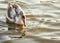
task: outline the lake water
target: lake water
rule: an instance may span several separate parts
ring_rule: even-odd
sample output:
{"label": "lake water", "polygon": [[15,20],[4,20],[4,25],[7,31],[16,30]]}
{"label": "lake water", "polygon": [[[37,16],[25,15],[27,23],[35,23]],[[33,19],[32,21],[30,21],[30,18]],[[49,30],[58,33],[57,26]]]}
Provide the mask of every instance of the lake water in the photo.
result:
{"label": "lake water", "polygon": [[[24,12],[24,11],[27,18],[26,18],[26,24],[27,25],[26,28],[30,34],[34,35],[34,36],[40,36],[41,38],[44,38],[44,39],[50,39],[50,40],[60,40],[60,0],[19,0],[19,2],[18,1],[16,3],[18,3],[21,6]],[[4,2],[0,3],[0,8],[1,10],[0,10],[0,19],[1,21],[5,22],[5,15],[7,13],[7,7],[8,5],[7,5],[7,2],[6,2],[3,0],[2,1],[4,1]],[[7,30],[7,27],[1,27],[1,29],[0,29],[2,31],[1,29],[4,29],[5,28]],[[6,26],[7,25],[1,22],[1,25],[3,25]],[[1,1],[1,0],[0,0]],[[1,39],[0,40],[1,40]]]}

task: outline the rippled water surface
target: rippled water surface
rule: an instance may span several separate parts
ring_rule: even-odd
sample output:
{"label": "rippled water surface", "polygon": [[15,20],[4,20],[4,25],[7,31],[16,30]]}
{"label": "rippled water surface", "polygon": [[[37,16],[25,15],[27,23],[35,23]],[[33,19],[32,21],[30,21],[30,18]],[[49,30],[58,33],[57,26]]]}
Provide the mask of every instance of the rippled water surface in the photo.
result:
{"label": "rippled water surface", "polygon": [[[42,38],[54,40],[60,40],[60,1],[59,3],[60,0],[46,0],[48,1],[44,0],[39,1],[41,0],[23,0],[19,1],[21,0],[17,1],[17,2],[22,8],[25,13],[26,17],[26,26],[27,24],[26,28],[30,34],[34,35],[35,36],[40,36]],[[8,3],[3,0],[2,1],[2,3],[0,0],[0,22],[1,20],[0,25],[4,25],[2,26],[0,26],[1,33],[2,32],[3,32],[1,29],[2,29],[6,29],[7,31],[7,27],[5,26],[7,26],[5,22],[6,18],[5,20],[5,15],[7,12],[7,7],[8,5],[6,4]],[[2,23],[2,21],[3,21],[3,22]],[[1,40],[1,39],[0,38],[0,40]]]}

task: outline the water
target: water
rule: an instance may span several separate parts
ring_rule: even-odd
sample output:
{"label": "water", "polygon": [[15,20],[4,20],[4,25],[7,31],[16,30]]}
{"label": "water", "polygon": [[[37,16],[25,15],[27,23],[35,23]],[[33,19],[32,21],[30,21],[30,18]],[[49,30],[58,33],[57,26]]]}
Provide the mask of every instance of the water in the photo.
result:
{"label": "water", "polygon": [[[60,1],[59,3],[60,0],[18,0],[20,1],[16,3],[20,3],[19,4],[22,8],[25,13],[25,14],[27,18],[26,19],[26,23],[27,27],[26,27],[29,33],[35,36],[38,36],[45,39],[56,40],[60,40],[60,34],[59,36],[60,32]],[[1,18],[0,19],[0,20],[5,22],[5,18],[4,18],[7,11],[7,3],[0,3],[0,9],[1,7],[0,13],[0,17],[3,17]],[[1,27],[1,29],[5,28],[8,29],[6,27]],[[2,24],[2,23],[1,22],[1,24]],[[4,23],[3,24],[4,26]],[[0,40],[1,40],[1,39],[0,38]]]}

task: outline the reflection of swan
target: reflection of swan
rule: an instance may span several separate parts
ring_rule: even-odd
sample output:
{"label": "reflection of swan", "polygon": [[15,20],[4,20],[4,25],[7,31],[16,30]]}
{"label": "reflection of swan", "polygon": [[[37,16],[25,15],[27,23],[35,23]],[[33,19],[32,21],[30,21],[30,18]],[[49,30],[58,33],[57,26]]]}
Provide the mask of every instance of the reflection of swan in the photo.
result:
{"label": "reflection of swan", "polygon": [[[12,22],[18,23],[18,20],[22,18],[19,16],[17,17],[17,15],[16,14],[22,15],[20,14],[21,11],[23,12],[21,8],[18,4],[16,9],[15,9],[12,6],[10,6],[11,7],[11,10],[10,10],[10,17],[8,16],[9,14],[6,14],[6,18],[10,21]],[[16,20],[14,21],[14,15]],[[8,6],[9,7],[9,6]],[[9,13],[9,12],[8,13]],[[16,13],[17,12],[17,13]],[[16,16],[15,15],[16,15]],[[11,17],[11,18],[10,18]]]}

